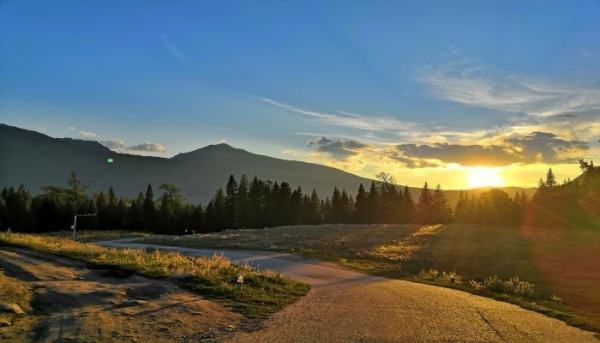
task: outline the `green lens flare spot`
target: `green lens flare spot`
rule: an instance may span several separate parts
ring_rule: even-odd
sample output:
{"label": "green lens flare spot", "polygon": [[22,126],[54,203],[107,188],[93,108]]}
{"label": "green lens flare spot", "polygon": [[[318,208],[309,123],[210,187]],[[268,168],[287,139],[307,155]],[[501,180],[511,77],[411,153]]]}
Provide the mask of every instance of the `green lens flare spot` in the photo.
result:
{"label": "green lens flare spot", "polygon": [[113,163],[114,161],[114,159],[112,158],[107,158],[107,163]]}

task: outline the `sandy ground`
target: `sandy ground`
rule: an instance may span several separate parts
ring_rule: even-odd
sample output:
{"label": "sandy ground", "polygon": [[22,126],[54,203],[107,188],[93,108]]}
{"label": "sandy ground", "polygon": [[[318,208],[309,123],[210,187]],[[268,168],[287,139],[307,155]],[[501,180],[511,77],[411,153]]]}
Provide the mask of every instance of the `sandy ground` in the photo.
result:
{"label": "sandy ground", "polygon": [[32,293],[32,310],[25,316],[16,317],[12,326],[0,328],[0,341],[5,342],[200,342],[222,341],[245,322],[243,317],[197,295],[179,288],[165,280],[155,280],[133,275],[119,275],[103,270],[93,270],[80,263],[65,259],[17,249],[1,248],[0,253],[0,265],[7,276],[26,282]]}
{"label": "sandy ground", "polygon": [[[297,280],[311,284],[313,288],[307,296],[276,314],[266,322],[263,330],[251,332],[238,332],[228,340],[235,342],[528,342],[600,342],[593,334],[567,325],[561,321],[505,303],[455,290],[404,281],[372,276],[344,269],[337,266],[284,253],[167,247],[162,248],[187,254],[211,256],[215,253],[222,253],[233,261],[251,263],[258,267],[278,270]],[[130,240],[101,243],[112,246],[125,246],[143,248],[160,247],[134,243]]]}

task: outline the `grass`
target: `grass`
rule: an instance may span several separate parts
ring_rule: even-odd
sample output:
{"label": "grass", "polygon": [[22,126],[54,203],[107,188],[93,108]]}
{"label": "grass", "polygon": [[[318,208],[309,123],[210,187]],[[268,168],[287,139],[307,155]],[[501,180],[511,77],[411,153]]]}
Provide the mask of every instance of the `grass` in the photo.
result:
{"label": "grass", "polygon": [[597,262],[600,257],[600,232],[591,230],[565,230],[544,228],[450,224],[443,226],[389,225],[332,225],[279,227],[259,230],[230,230],[218,233],[188,236],[175,240],[164,238],[146,238],[144,242],[157,244],[182,246],[285,251],[334,262],[360,271],[388,277],[409,279],[414,281],[454,288],[508,302],[561,319],[572,325],[595,331],[600,331],[600,268]]}
{"label": "grass", "polygon": [[[257,270],[247,265],[238,265],[221,256],[205,257],[190,257],[171,252],[147,251],[136,249],[118,249],[102,247],[94,244],[74,241],[66,238],[44,235],[36,235],[12,233],[0,233],[0,245],[14,246],[66,257],[84,262],[91,265],[134,272],[149,277],[161,278],[174,277],[185,287],[210,298],[218,299],[245,315],[254,318],[266,317],[294,301],[308,291],[309,286],[290,279],[276,272]],[[239,275],[243,275],[245,280],[243,290],[234,282]]]}
{"label": "grass", "polygon": [[[78,231],[75,238],[76,241],[85,242],[92,242],[115,239],[132,238],[140,238],[151,235],[149,233],[143,232],[134,231],[114,230],[107,231],[97,230],[85,230],[81,231]],[[42,235],[46,235],[65,238],[72,239],[72,231],[56,231]]]}
{"label": "grass", "polygon": [[[142,241],[151,244],[172,245],[196,248],[221,248],[278,251],[290,252],[337,263],[363,271],[376,274],[380,272],[384,275],[388,275],[399,266],[397,261],[408,255],[413,246],[405,243],[407,238],[417,234],[422,227],[417,225],[351,225],[330,224],[326,225],[285,226],[276,228],[232,230],[215,233],[185,236],[178,239],[171,237],[150,237]],[[402,249],[391,248],[395,243],[404,245]]]}

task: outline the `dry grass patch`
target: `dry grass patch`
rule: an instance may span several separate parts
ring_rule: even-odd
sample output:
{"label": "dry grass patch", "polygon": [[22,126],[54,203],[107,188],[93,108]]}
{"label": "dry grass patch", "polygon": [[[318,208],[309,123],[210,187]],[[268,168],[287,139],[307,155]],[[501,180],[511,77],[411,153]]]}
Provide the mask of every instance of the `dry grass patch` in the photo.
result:
{"label": "dry grass patch", "polygon": [[[128,238],[142,238],[150,235],[149,233],[136,231],[112,230],[107,231],[103,230],[81,230],[83,231],[78,231],[74,240],[84,242],[92,242],[106,240]],[[46,235],[60,237],[69,239],[73,239],[72,231],[56,231],[45,234],[40,235]]]}
{"label": "dry grass patch", "polygon": [[[157,251],[147,251],[136,249],[118,249],[102,247],[94,244],[78,242],[69,239],[58,237],[11,233],[0,233],[0,244],[21,247],[74,259],[98,266],[124,271],[129,271],[152,277],[176,277],[186,287],[206,296],[221,299],[244,314],[253,317],[265,316],[278,310],[308,292],[308,286],[292,280],[276,272],[257,270],[247,265],[238,265],[221,256],[205,257],[189,257],[178,253]],[[243,275],[245,279],[244,289],[240,290],[235,281],[239,275]]]}

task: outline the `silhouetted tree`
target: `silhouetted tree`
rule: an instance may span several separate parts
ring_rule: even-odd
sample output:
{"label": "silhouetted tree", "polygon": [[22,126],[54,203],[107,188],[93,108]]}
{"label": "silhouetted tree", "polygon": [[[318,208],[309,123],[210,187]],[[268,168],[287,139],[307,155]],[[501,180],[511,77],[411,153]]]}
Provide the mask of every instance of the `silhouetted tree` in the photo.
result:
{"label": "silhouetted tree", "polygon": [[156,210],[154,201],[154,197],[153,190],[151,184],[148,184],[144,197],[143,209],[142,213],[143,219],[143,229],[147,231],[151,231],[155,228],[156,222]]}
{"label": "silhouetted tree", "polygon": [[357,223],[367,223],[369,219],[370,214],[369,212],[369,208],[368,195],[364,188],[362,184],[360,184],[356,197],[355,206],[355,213],[354,218]]}
{"label": "silhouetted tree", "polygon": [[418,221],[422,223],[428,223],[432,222],[431,208],[432,204],[432,196],[427,183],[426,181],[421,191],[417,206],[418,216]]}

